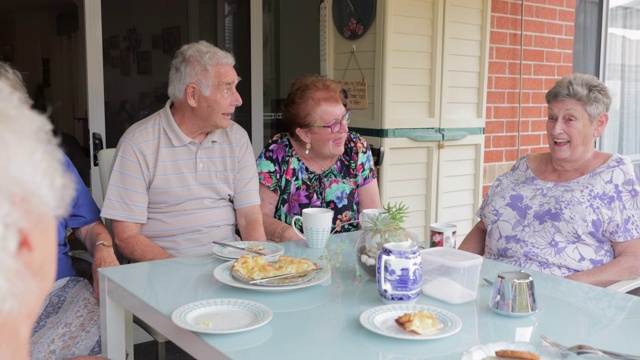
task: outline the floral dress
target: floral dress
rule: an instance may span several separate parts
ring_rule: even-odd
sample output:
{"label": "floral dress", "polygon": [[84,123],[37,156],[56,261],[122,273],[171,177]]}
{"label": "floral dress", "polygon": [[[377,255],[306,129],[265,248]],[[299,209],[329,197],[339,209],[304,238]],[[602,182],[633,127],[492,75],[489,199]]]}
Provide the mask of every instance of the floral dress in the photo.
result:
{"label": "floral dress", "polygon": [[[358,219],[359,209],[359,202],[357,190],[375,180],[377,176],[371,152],[365,140],[355,133],[349,131],[345,144],[345,150],[334,165],[320,174],[311,171],[302,161],[294,149],[290,139],[286,133],[276,135],[263,149],[257,160],[258,175],[260,182],[266,186],[278,196],[275,208],[274,218],[291,225],[293,216],[302,214],[302,209],[313,207],[319,207],[328,208],[334,211],[333,229],[340,225]],[[357,223],[351,223],[340,227],[337,232],[345,232],[357,230]]]}
{"label": "floral dress", "polygon": [[613,242],[621,242],[640,238],[640,181],[629,159],[614,154],[607,162],[590,173],[570,181],[558,183],[539,180],[531,171],[525,157],[520,158],[509,172],[499,177],[492,186],[477,213],[487,228],[485,254],[487,258],[559,276],[565,276],[600,266],[614,259]]}

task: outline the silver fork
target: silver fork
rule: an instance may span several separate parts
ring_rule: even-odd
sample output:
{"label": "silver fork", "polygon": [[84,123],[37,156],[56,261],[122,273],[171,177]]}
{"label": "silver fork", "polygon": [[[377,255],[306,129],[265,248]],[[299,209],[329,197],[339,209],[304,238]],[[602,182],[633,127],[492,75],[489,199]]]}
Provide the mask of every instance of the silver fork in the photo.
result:
{"label": "silver fork", "polygon": [[569,347],[563,345],[541,334],[541,338],[543,342],[553,347],[565,352],[571,352],[578,355],[594,355],[607,356],[611,358],[619,359],[634,360],[640,360],[640,356],[637,356],[619,353],[606,350],[602,350],[586,345],[576,345]]}

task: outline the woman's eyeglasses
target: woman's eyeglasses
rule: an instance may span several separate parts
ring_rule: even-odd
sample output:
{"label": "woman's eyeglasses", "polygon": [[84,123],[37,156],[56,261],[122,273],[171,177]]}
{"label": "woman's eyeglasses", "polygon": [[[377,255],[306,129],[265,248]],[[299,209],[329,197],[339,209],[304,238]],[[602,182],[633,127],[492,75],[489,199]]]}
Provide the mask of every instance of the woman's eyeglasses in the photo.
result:
{"label": "woman's eyeglasses", "polygon": [[331,132],[332,133],[338,133],[342,128],[342,124],[348,124],[351,120],[351,110],[348,110],[341,118],[337,119],[336,119],[329,125],[311,125],[307,127],[314,128],[329,128]]}

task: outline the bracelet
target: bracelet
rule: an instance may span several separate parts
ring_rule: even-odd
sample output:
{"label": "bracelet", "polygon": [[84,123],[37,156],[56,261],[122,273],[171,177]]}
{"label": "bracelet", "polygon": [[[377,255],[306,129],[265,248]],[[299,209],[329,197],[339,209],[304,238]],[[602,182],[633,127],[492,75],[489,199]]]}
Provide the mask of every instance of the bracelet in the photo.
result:
{"label": "bracelet", "polygon": [[285,224],[279,230],[276,235],[276,240],[275,238],[276,243],[278,243],[282,242],[282,238],[284,233],[290,226]]}
{"label": "bracelet", "polygon": [[103,241],[99,241],[95,244],[96,248],[98,246],[102,246],[110,248],[114,247],[113,246],[113,245],[107,242]]}

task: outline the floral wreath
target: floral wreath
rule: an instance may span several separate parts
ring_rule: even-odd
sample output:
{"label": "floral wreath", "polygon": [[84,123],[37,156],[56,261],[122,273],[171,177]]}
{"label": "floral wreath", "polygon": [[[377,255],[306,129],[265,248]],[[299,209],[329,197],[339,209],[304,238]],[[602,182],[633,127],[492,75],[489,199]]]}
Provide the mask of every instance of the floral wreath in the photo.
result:
{"label": "floral wreath", "polygon": [[343,37],[347,39],[354,39],[358,38],[363,35],[364,31],[364,27],[361,22],[362,21],[357,21],[353,16],[349,21],[343,28]]}

